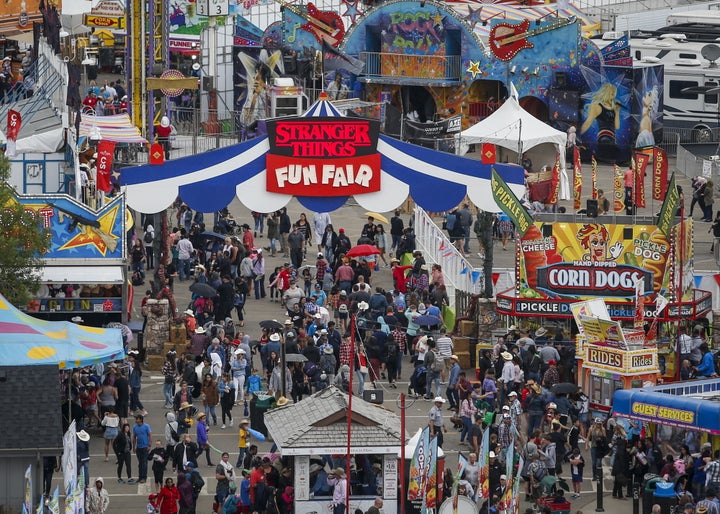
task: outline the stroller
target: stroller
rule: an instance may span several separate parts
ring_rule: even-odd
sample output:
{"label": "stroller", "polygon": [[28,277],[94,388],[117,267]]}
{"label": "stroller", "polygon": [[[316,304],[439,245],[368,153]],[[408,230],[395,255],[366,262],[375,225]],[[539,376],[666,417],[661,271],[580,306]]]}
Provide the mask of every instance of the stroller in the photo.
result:
{"label": "stroller", "polygon": [[426,395],[426,366],[421,365],[416,367],[411,376],[408,388],[408,396],[411,396],[415,398]]}

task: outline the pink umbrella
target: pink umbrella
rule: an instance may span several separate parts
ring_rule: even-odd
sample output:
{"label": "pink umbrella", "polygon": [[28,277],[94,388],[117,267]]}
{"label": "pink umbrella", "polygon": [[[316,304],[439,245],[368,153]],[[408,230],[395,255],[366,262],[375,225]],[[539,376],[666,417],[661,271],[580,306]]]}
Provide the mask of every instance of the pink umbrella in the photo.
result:
{"label": "pink umbrella", "polygon": [[347,252],[346,256],[351,258],[354,257],[362,257],[374,255],[378,255],[382,252],[378,248],[372,245],[366,244],[361,244],[353,247]]}

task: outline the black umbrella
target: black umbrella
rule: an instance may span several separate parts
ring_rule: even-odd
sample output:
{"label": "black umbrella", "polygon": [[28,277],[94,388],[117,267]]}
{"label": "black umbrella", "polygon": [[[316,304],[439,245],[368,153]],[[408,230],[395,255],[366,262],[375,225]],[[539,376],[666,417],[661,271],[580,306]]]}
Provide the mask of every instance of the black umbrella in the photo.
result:
{"label": "black umbrella", "polygon": [[289,353],[285,355],[285,361],[288,362],[304,362],[308,361],[307,357],[301,354],[291,353]]}
{"label": "black umbrella", "polygon": [[259,324],[262,328],[270,330],[281,330],[283,329],[283,325],[276,320],[262,320],[264,321],[259,322]]}
{"label": "black umbrella", "polygon": [[414,318],[414,323],[421,326],[433,326],[441,324],[441,320],[438,316],[432,315],[422,315]]}
{"label": "black umbrella", "polygon": [[199,282],[195,282],[189,288],[192,292],[204,297],[208,298],[212,298],[216,296],[218,291],[210,285],[206,283]]}
{"label": "black umbrella", "polygon": [[565,383],[559,383],[552,386],[552,392],[555,394],[574,394],[578,392],[580,387],[573,383]]}

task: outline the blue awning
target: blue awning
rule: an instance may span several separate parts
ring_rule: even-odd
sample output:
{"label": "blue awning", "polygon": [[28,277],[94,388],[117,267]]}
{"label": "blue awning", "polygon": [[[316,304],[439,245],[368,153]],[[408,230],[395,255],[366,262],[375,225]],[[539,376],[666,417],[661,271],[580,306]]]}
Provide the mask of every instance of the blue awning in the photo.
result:
{"label": "blue awning", "polygon": [[[708,399],[708,394],[720,392],[720,380],[712,379],[678,383],[651,388],[614,391],[613,400],[613,414],[645,422],[672,426],[715,434],[720,434],[720,402]],[[693,397],[687,395],[703,395]]]}

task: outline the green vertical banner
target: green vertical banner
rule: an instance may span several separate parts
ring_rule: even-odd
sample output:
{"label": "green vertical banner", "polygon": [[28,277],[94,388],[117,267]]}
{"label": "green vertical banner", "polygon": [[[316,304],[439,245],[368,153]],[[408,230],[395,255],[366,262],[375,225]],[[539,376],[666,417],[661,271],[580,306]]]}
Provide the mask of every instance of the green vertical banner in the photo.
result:
{"label": "green vertical banner", "polygon": [[671,231],[675,215],[679,206],[679,196],[676,185],[674,172],[673,172],[658,218],[657,225],[660,231],[664,233],[668,238],[671,237]]}
{"label": "green vertical banner", "polygon": [[493,197],[496,203],[501,210],[510,217],[521,237],[524,236],[527,231],[533,223],[533,219],[529,212],[524,208],[519,200],[506,183],[492,166],[491,186]]}

